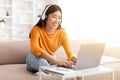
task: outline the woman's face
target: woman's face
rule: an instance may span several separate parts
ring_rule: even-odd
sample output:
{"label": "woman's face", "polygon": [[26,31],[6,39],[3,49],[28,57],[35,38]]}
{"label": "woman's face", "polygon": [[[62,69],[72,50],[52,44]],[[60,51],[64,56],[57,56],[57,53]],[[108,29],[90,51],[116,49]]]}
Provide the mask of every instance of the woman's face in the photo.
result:
{"label": "woman's face", "polygon": [[62,15],[60,11],[57,11],[48,15],[48,18],[46,22],[46,27],[50,29],[57,29],[57,28],[61,23],[62,19]]}

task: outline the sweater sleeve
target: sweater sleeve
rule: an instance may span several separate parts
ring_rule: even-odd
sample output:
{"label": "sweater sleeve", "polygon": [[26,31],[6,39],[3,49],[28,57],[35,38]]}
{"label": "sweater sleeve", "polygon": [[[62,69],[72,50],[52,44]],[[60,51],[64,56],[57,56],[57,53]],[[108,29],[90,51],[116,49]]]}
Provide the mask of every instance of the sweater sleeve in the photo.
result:
{"label": "sweater sleeve", "polygon": [[38,57],[43,53],[46,53],[46,51],[39,46],[39,42],[40,34],[37,28],[34,27],[31,32],[30,40],[31,48],[31,52]]}
{"label": "sweater sleeve", "polygon": [[63,39],[62,45],[64,49],[69,60],[71,60],[72,56],[76,56],[75,55],[72,50],[68,37],[66,32],[64,30]]}

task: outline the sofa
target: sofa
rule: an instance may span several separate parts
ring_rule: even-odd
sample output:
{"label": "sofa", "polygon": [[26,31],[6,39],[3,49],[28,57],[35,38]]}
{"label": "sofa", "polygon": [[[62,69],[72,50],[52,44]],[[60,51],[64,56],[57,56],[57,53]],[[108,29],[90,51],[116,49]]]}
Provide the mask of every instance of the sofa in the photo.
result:
{"label": "sofa", "polygon": [[[4,41],[0,41],[0,80],[39,80],[39,76],[34,75],[26,70],[26,57],[30,51],[30,44],[29,40],[6,40]],[[115,80],[120,80],[120,75],[119,77],[120,71],[120,64],[119,62],[116,62],[112,63],[102,64],[102,65],[113,69],[114,71],[115,69]],[[94,75],[90,76],[86,76],[85,79],[86,80],[111,80],[111,75],[109,72],[108,74]],[[76,54],[79,52],[81,43],[95,42],[94,40],[90,41],[71,40],[70,42],[73,50]],[[63,48],[61,46],[56,52],[56,57],[60,59],[66,59],[66,56]],[[59,80],[61,79],[56,76],[44,75],[43,73],[42,78],[44,80]],[[70,79],[65,79],[68,80],[81,80],[81,78],[68,78]]]}

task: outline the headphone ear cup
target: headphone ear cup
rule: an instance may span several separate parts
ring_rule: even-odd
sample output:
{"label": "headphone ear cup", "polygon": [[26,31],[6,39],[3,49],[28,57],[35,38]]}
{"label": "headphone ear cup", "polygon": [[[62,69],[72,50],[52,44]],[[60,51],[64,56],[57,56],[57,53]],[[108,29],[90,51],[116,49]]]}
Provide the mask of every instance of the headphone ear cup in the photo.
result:
{"label": "headphone ear cup", "polygon": [[45,21],[48,17],[47,14],[46,16],[45,14]]}
{"label": "headphone ear cup", "polygon": [[46,21],[48,17],[49,16],[45,16],[45,19],[44,20]]}

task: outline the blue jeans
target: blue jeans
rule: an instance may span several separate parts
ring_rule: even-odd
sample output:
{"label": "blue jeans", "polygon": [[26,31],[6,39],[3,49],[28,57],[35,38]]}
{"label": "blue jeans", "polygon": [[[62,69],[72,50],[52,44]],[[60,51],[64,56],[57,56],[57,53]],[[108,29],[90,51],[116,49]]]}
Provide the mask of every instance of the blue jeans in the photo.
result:
{"label": "blue jeans", "polygon": [[53,65],[53,63],[46,60],[42,58],[39,58],[34,55],[31,53],[29,53],[26,59],[27,69],[29,72],[35,73],[39,71],[39,66],[46,66]]}

